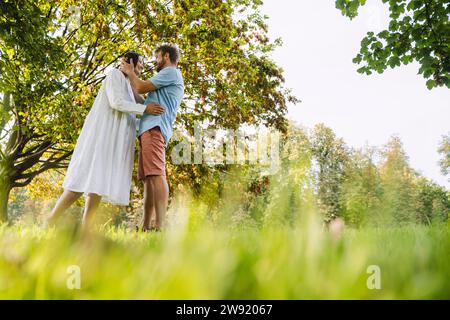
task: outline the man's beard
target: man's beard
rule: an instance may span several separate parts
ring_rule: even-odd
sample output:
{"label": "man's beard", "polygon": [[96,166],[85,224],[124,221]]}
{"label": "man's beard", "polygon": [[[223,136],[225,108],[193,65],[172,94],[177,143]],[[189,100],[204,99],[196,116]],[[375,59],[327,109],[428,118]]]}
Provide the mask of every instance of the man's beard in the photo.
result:
{"label": "man's beard", "polygon": [[166,61],[164,57],[160,63],[156,63],[156,71],[159,72],[163,69],[166,64]]}

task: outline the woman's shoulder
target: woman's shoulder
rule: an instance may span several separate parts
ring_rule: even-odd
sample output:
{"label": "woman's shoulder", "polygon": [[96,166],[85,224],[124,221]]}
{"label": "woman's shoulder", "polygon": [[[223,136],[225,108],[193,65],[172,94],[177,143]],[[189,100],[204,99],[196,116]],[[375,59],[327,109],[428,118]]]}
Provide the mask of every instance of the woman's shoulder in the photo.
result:
{"label": "woman's shoulder", "polygon": [[107,74],[106,77],[109,78],[119,79],[124,81],[126,79],[124,74],[123,73],[123,72],[116,68],[112,68]]}

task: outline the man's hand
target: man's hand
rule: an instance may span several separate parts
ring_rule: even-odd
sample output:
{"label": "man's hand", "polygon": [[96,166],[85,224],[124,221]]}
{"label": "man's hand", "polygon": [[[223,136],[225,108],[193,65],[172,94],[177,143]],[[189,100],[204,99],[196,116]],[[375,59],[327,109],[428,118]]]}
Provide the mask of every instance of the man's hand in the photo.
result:
{"label": "man's hand", "polygon": [[120,70],[129,76],[132,74],[135,74],[134,69],[135,68],[133,60],[134,59],[130,59],[130,63],[127,63],[125,58],[122,58],[121,61]]}
{"label": "man's hand", "polygon": [[121,64],[119,68],[119,69],[127,75],[130,81],[132,88],[133,88],[140,94],[144,94],[150,92],[156,91],[157,89],[152,83],[151,81],[147,80],[143,80],[139,79],[135,72],[134,65],[134,63],[132,59],[130,59],[130,63],[127,63],[125,58],[121,58]]}
{"label": "man's hand", "polygon": [[153,103],[155,102],[148,104],[145,110],[145,113],[157,116],[158,115],[162,114],[164,112],[164,108],[160,105],[157,103]]}

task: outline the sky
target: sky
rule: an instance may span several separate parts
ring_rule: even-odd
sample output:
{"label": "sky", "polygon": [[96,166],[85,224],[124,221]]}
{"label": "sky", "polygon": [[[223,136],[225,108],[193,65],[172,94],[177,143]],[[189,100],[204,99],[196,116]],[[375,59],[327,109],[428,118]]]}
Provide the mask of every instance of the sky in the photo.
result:
{"label": "sky", "polygon": [[450,189],[450,183],[446,177],[441,174],[438,163],[440,156],[437,151],[442,136],[450,131],[450,88],[427,89],[424,78],[417,74],[419,67],[417,63],[386,70],[383,74],[363,75],[356,72],[358,66],[351,61],[359,51],[361,40],[368,31],[378,32],[387,27],[389,19],[388,7],[379,0],[368,0],[366,6],[361,9],[358,17],[352,20],[345,17],[336,9],[334,0],[265,0],[261,12],[268,15],[269,37],[273,40],[278,37],[282,38],[284,46],[277,48],[271,56],[284,70],[286,85],[303,103],[289,106],[288,118],[301,125],[311,128],[318,123],[323,123],[329,127],[351,147],[374,146],[383,146],[394,133],[401,138],[411,166],[426,177]]}

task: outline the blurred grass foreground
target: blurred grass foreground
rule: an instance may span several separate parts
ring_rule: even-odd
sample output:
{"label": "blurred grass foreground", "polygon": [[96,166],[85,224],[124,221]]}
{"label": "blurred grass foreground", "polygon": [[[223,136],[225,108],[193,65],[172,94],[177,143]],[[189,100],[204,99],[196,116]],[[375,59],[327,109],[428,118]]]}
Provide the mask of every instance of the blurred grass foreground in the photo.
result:
{"label": "blurred grass foreground", "polygon": [[[153,1],[81,1],[2,1],[0,19],[0,206],[0,299],[432,299],[450,299],[450,190],[429,179],[412,167],[399,136],[394,135],[382,146],[351,147],[323,123],[307,128],[287,120],[288,108],[299,101],[285,85],[284,71],[272,58],[273,51],[282,44],[281,39],[270,40],[266,15],[259,11],[262,1]],[[181,51],[180,68],[186,81],[186,94],[167,154],[167,173],[171,194],[167,229],[162,233],[141,233],[134,230],[142,214],[142,183],[137,181],[136,163],[130,205],[125,208],[103,206],[96,216],[96,227],[89,234],[78,231],[82,200],[68,211],[63,222],[56,228],[46,229],[40,226],[61,193],[64,171],[83,123],[106,72],[122,52],[134,48],[147,57],[153,56],[154,44],[175,40]],[[377,36],[388,43],[384,51],[375,35],[363,38],[361,53],[352,61],[369,63],[358,70],[367,73],[417,61],[430,89],[437,86],[450,86],[448,67],[448,1],[407,1],[390,1],[391,30],[382,32]],[[441,172],[450,175],[450,137],[447,133],[439,147]],[[335,6],[349,17],[355,16],[365,1],[337,0]],[[280,131],[281,135],[259,135],[256,125]],[[426,13],[427,23],[410,19]],[[397,120],[401,129],[408,119],[406,114]],[[430,38],[430,27],[444,41]],[[150,79],[150,67],[141,76]],[[407,33],[399,42],[399,31]]]}
{"label": "blurred grass foreground", "polygon": [[[384,148],[380,163],[374,163],[368,154],[358,151],[348,153],[327,128],[317,127],[311,139],[299,131],[299,139],[286,141],[281,150],[279,171],[271,176],[262,175],[259,167],[247,165],[236,166],[224,173],[213,167],[188,167],[189,172],[202,169],[202,175],[192,183],[181,184],[184,175],[175,175],[182,167],[171,168],[172,186],[173,193],[167,218],[167,229],[162,233],[144,233],[134,231],[140,217],[139,212],[112,214],[107,206],[103,206],[97,216],[96,227],[88,234],[78,232],[81,208],[75,208],[56,229],[40,228],[42,218],[53,207],[42,201],[42,209],[37,206],[23,206],[27,197],[18,192],[11,206],[11,222],[0,226],[0,299],[450,299],[450,225],[448,217],[450,210],[449,192],[416,173],[409,166],[398,139],[394,139]],[[46,192],[56,199],[58,192]]]}
{"label": "blurred grass foreground", "polygon": [[227,230],[215,229],[205,225],[192,227],[189,220],[170,228],[164,233],[138,233],[120,228],[107,228],[83,237],[73,230],[44,230],[36,226],[0,227],[0,299],[409,299],[450,299],[450,234],[448,226],[411,226],[388,228],[345,229],[342,234],[328,233],[315,219],[303,225],[278,228],[271,227]]}

